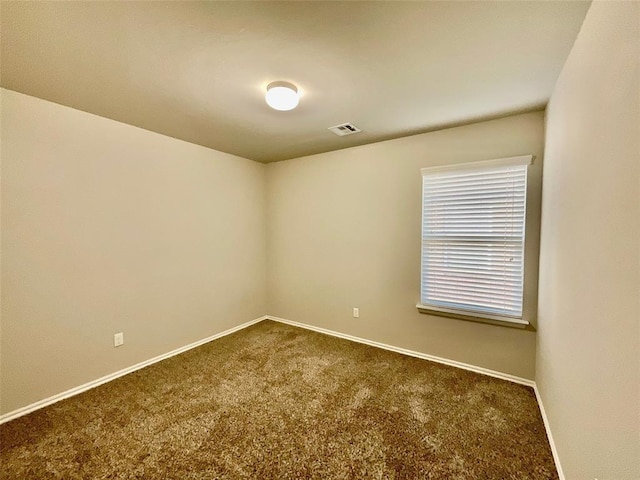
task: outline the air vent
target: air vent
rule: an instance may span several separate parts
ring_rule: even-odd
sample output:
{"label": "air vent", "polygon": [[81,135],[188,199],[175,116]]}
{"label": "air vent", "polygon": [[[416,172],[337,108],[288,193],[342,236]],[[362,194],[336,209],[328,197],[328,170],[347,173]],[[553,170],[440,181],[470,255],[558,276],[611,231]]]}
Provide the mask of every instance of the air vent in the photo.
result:
{"label": "air vent", "polygon": [[339,136],[344,136],[349,135],[360,132],[362,131],[354,125],[350,123],[346,123],[327,128],[331,131],[331,132]]}

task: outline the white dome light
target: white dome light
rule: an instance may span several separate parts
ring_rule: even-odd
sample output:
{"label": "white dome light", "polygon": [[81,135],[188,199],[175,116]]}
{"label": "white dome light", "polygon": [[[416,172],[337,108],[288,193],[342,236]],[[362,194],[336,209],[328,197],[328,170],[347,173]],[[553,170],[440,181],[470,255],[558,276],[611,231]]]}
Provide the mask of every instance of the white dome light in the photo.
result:
{"label": "white dome light", "polygon": [[286,111],[294,109],[299,104],[299,97],[297,87],[290,83],[281,81],[269,83],[265,97],[266,103],[273,109],[281,111]]}

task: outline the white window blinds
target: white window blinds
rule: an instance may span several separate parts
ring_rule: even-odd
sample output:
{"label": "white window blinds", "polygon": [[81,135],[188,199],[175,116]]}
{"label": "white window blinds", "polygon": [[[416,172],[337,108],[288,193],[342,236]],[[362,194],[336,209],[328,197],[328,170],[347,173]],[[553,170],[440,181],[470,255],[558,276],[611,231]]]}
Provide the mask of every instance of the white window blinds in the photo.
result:
{"label": "white window blinds", "polygon": [[525,323],[516,319],[522,319],[527,168],[532,160],[532,155],[454,166],[427,168],[422,170],[423,178],[422,262],[421,301],[423,306],[443,311]]}

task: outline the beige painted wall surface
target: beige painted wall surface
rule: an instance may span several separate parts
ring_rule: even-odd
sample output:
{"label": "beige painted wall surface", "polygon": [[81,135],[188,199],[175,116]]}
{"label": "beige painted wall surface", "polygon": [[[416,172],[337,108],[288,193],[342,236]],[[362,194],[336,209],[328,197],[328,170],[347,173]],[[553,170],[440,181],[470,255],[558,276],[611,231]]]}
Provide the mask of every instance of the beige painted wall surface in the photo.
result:
{"label": "beige painted wall surface", "polygon": [[637,480],[640,476],[640,140],[640,3],[594,2],[557,84],[547,111],[547,133],[543,196],[539,307],[539,328],[536,378],[543,400],[566,479]]}
{"label": "beige painted wall surface", "polygon": [[[534,219],[538,213],[543,143],[543,114],[538,112],[272,164],[267,165],[268,219],[268,262],[269,314],[421,352],[533,379],[535,359],[535,333],[514,329],[420,314],[415,307],[420,298],[421,212],[422,167],[482,160],[534,153],[538,158],[531,170],[528,208],[530,240],[527,244],[528,272],[527,289],[535,291],[537,280],[537,258],[539,226]],[[533,294],[525,308],[529,316],[535,316],[536,299]],[[360,307],[360,319],[352,319],[352,307]]]}
{"label": "beige painted wall surface", "polygon": [[[266,308],[265,169],[263,165],[3,89],[2,92],[2,307],[1,412],[7,412],[190,343],[263,315]],[[114,349],[113,334],[123,330],[126,344]]]}

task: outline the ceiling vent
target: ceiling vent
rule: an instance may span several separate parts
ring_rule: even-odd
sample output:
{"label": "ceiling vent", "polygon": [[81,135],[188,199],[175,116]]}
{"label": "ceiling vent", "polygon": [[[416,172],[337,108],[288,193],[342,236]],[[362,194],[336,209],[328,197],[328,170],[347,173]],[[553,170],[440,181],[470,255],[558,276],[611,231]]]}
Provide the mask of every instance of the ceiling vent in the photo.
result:
{"label": "ceiling vent", "polygon": [[344,136],[349,135],[360,132],[362,131],[354,125],[350,123],[344,123],[342,124],[327,128],[331,131],[331,132],[339,136]]}

